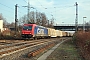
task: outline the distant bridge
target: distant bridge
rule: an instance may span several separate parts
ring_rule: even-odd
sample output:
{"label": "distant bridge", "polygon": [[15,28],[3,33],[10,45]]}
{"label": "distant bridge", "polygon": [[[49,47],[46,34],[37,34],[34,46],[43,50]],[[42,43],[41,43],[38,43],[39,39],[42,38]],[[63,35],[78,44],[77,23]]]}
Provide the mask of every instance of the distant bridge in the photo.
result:
{"label": "distant bridge", "polygon": [[[65,31],[75,31],[75,24],[58,24],[54,26],[55,29]],[[89,25],[78,24],[78,30],[83,30],[83,26],[85,29],[86,30],[90,30],[90,25],[88,24]]]}

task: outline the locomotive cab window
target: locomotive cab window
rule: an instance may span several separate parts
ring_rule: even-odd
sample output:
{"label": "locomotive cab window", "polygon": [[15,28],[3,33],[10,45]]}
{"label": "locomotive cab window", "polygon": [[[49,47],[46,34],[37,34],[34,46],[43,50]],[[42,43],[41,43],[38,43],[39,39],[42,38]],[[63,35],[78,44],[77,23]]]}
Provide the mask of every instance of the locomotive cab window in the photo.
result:
{"label": "locomotive cab window", "polygon": [[32,26],[25,26],[24,25],[23,30],[32,30]]}

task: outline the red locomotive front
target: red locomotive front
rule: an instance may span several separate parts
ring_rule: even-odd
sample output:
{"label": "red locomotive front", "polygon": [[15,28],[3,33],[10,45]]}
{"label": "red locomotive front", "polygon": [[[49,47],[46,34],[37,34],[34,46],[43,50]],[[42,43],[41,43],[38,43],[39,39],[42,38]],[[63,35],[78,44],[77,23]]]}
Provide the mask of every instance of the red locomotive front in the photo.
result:
{"label": "red locomotive front", "polygon": [[33,37],[34,31],[34,25],[36,24],[24,24],[22,30],[22,37],[25,38],[29,38]]}

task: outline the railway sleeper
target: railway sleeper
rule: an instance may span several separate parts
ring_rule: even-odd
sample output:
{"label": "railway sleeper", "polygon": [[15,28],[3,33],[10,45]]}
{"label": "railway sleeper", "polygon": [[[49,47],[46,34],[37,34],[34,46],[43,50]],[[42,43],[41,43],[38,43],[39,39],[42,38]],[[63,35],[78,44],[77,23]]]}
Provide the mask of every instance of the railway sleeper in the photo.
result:
{"label": "railway sleeper", "polygon": [[28,56],[29,57],[33,57],[37,55],[51,47],[55,45],[56,44],[52,43],[50,44],[45,46],[36,50],[29,53]]}
{"label": "railway sleeper", "polygon": [[[0,51],[0,55],[2,55],[8,53],[21,49],[31,46],[32,45],[27,45],[25,46],[21,46],[23,47],[16,48],[9,50],[1,52]],[[31,44],[34,45],[36,44]],[[6,46],[6,48],[7,48],[7,47]]]}
{"label": "railway sleeper", "polygon": [[0,55],[1,55],[12,52],[20,49],[24,48],[26,47],[19,47],[21,48],[16,48],[9,50],[1,52],[0,51]]}

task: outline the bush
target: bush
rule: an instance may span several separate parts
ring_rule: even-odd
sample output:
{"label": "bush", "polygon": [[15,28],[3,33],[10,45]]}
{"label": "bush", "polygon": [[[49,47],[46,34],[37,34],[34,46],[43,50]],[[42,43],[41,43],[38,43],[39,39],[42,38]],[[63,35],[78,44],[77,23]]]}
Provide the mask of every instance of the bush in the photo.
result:
{"label": "bush", "polygon": [[79,47],[81,51],[83,56],[84,56],[86,60],[90,60],[90,32],[86,32],[80,31],[75,34],[76,42],[75,42],[78,47]]}
{"label": "bush", "polygon": [[16,32],[16,37],[15,35],[15,31],[2,31],[4,32],[0,33],[0,39],[11,39],[20,38],[21,36],[21,32]]}

